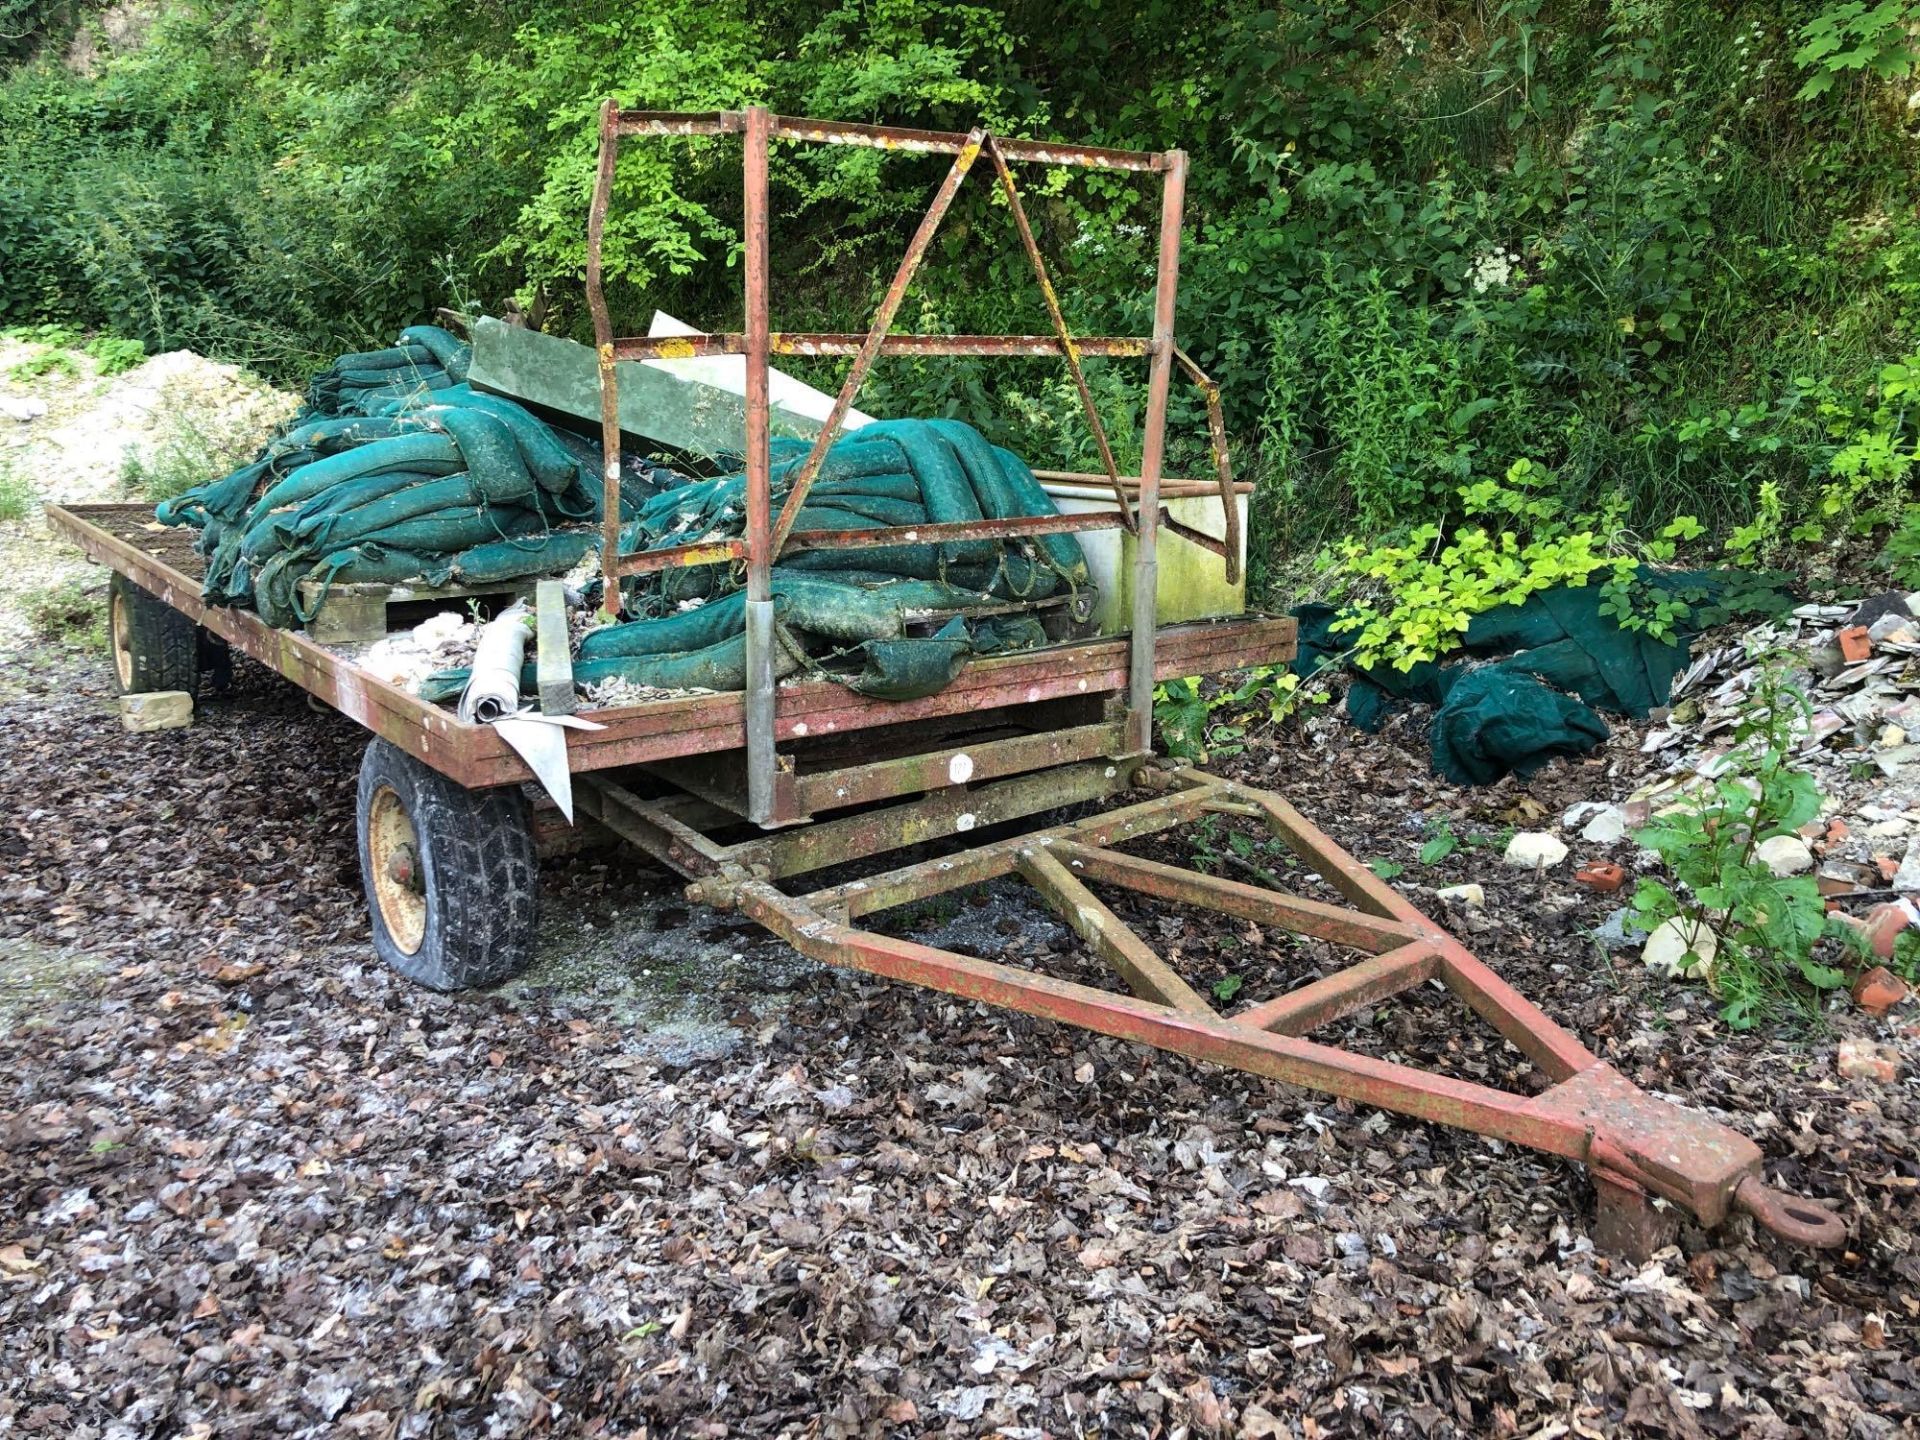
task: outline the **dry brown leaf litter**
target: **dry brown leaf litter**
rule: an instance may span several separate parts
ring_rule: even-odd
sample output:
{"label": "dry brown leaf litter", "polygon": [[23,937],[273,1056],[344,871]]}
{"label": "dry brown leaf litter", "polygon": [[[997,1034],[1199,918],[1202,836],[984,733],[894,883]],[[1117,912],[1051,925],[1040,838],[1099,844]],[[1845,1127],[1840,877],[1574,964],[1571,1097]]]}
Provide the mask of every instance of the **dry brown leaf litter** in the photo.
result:
{"label": "dry brown leaf litter", "polygon": [[[1713,1109],[1767,1148],[1770,1178],[1839,1204],[1853,1228],[1847,1253],[1816,1256],[1753,1238],[1745,1222],[1682,1240],[1644,1268],[1596,1257],[1586,1239],[1591,1199],[1579,1171],[1541,1157],[1046,1024],[789,960],[761,994],[757,945],[705,911],[660,929],[713,926],[726,977],[705,999],[735,1042],[670,1062],[596,986],[522,987],[510,996],[434,997],[369,964],[349,827],[360,732],[250,666],[190,730],[130,738],[105,722],[102,666],[45,658],[0,701],[10,777],[0,802],[0,965],[46,971],[0,1045],[0,1432],[47,1436],[674,1434],[1888,1436],[1912,1429],[1919,1406],[1915,1090],[1837,1078],[1832,1038],[1729,1037],[1701,995],[1598,957],[1585,935],[1607,904],[1500,866],[1497,849],[1468,846],[1430,878],[1485,884],[1486,909],[1451,915],[1480,954],[1641,1084]],[[1554,811],[1635,769],[1637,736],[1624,735],[1597,765],[1556,767],[1529,786],[1461,792],[1428,779],[1417,735],[1358,741],[1335,726],[1322,742],[1228,764],[1292,797],[1362,857],[1409,858],[1431,817],[1492,829],[1525,800]],[[1424,1001],[1355,1017],[1341,1039],[1525,1090],[1525,1062]],[[620,940],[645,969],[650,884],[636,861],[600,855],[549,873],[548,912]],[[1330,957],[1165,916],[1196,978],[1244,972],[1248,986],[1311,972]],[[914,923],[1050,966],[1074,963],[1055,927],[1004,895]]]}

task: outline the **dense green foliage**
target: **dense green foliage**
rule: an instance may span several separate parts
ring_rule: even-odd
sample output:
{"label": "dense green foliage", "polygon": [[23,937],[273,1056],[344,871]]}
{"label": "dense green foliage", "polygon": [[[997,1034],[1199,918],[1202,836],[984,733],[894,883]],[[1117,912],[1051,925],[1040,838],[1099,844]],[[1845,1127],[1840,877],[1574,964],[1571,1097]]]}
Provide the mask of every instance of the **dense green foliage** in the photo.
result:
{"label": "dense green foliage", "polygon": [[[473,7],[440,0],[174,0],[138,38],[96,39],[90,74],[68,63],[72,5],[0,0],[0,59],[32,52],[0,78],[0,322],[103,326],[155,349],[188,344],[290,377],[451,304],[516,305],[550,330],[583,332],[580,277],[598,101],[692,110],[762,101],[791,112],[1192,151],[1179,338],[1224,383],[1240,462],[1264,478],[1256,567],[1342,532],[1456,534],[1466,497],[1525,464],[1531,494],[1646,536],[1685,513],[1765,559],[1816,533],[1885,520],[1904,497],[1917,434],[1899,384],[1920,340],[1920,222],[1914,218],[1913,4],[1555,0],[1173,4],[1170,0],[922,6],[899,0],[809,0],[759,8],[653,0]],[[777,152],[776,323],[850,329],[869,311],[945,162],[936,158],[782,148]],[[637,329],[654,303],[708,326],[737,324],[738,147],[725,141],[631,145],[623,161],[611,256],[619,314]],[[1136,181],[1034,173],[1030,209],[1062,273],[1070,321],[1091,334],[1144,330],[1155,206]],[[1092,453],[1056,365],[895,361],[876,374],[873,407],[963,416],[1046,464],[1083,465]],[[901,318],[929,330],[1042,330],[1045,317],[991,186],[967,190]],[[1095,364],[1100,401],[1123,437],[1138,425],[1138,368]],[[1201,464],[1198,404],[1181,396],[1175,464]]]}

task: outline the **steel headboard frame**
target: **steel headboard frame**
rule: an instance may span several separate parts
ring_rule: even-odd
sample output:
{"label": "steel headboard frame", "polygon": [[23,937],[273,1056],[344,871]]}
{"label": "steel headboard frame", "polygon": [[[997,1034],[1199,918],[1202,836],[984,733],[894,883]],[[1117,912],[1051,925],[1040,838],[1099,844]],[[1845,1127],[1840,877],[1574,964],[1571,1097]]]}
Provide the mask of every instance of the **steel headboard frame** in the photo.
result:
{"label": "steel headboard frame", "polygon": [[[1006,539],[1119,527],[1136,536],[1127,723],[1133,754],[1149,752],[1155,661],[1156,539],[1160,524],[1220,556],[1230,583],[1240,577],[1238,508],[1216,385],[1174,345],[1173,327],[1187,159],[1182,150],[1148,153],[1001,138],[978,128],[964,134],[799,119],[756,108],[735,112],[677,113],[622,111],[610,100],[601,111],[599,161],[589,214],[586,287],[598,351],[604,472],[602,558],[610,611],[620,606],[617,577],[643,571],[744,560],[747,596],[747,772],[750,818],[765,825],[776,819],[771,567],[787,550],[838,549],[972,539]],[[800,508],[874,361],[886,354],[1063,357],[1074,381],[1118,511],[841,532],[793,530]],[[621,138],[635,136],[743,136],[745,331],[650,338],[616,336],[605,295],[602,247]],[[774,139],[954,156],[865,334],[773,332],[768,314],[768,149]],[[627,556],[619,554],[617,365],[620,361],[738,353],[746,356],[746,526],[743,540],[705,541]],[[1071,333],[1013,177],[1012,163],[1127,171],[1159,176],[1161,199],[1152,335],[1076,339]],[[1052,335],[894,335],[890,330],[898,308],[962,182],[983,153],[989,158],[1048,312]],[[773,354],[854,356],[828,417],[792,482],[778,517],[770,516],[768,364]],[[1173,522],[1160,505],[1169,383],[1176,358],[1207,399],[1211,444],[1227,528],[1225,541]],[[1083,355],[1147,358],[1149,364],[1140,476],[1121,478],[1080,362]]]}

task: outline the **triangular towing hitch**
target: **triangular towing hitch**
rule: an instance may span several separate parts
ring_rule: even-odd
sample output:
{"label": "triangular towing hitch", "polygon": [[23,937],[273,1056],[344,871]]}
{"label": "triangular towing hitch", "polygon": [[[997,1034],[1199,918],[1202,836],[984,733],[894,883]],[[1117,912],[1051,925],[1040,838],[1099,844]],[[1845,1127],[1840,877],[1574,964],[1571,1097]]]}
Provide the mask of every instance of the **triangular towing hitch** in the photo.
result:
{"label": "triangular towing hitch", "polygon": [[[1776,1192],[1763,1181],[1761,1149],[1734,1129],[1645,1093],[1594,1054],[1277,795],[1197,770],[1145,767],[1134,780],[1159,794],[1106,813],[794,896],[773,882],[782,867],[739,863],[669,816],[653,815],[674,837],[680,868],[704,873],[688,894],[743,912],[813,958],[1097,1031],[1579,1161],[1591,1170],[1598,1192],[1596,1244],[1642,1259],[1662,1243],[1673,1222],[1650,1203],[1659,1196],[1711,1228],[1740,1210],[1783,1239],[1812,1246],[1837,1245],[1847,1233],[1841,1219],[1823,1206]],[[1323,978],[1224,1015],[1190,986],[1093,892],[1111,886],[1350,947],[1365,957]],[[1123,994],[859,928],[860,917],[1012,874],[1023,878],[1135,992]],[[1315,1042],[1310,1032],[1428,980],[1437,980],[1542,1069],[1552,1084],[1527,1097]],[[1256,818],[1349,903],[1338,905],[1144,859],[1111,847],[1223,812]],[[651,810],[649,803],[617,791],[617,803],[598,807],[617,828]]]}

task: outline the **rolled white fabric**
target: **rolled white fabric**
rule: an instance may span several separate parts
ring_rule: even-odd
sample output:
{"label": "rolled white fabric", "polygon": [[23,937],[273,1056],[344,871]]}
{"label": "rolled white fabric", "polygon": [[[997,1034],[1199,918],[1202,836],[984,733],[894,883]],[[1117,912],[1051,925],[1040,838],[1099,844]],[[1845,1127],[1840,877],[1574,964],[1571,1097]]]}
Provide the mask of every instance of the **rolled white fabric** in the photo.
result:
{"label": "rolled white fabric", "polygon": [[524,602],[517,602],[498,617],[484,625],[479,632],[468,683],[456,712],[462,720],[486,724],[519,712],[521,675],[531,630],[531,615]]}

